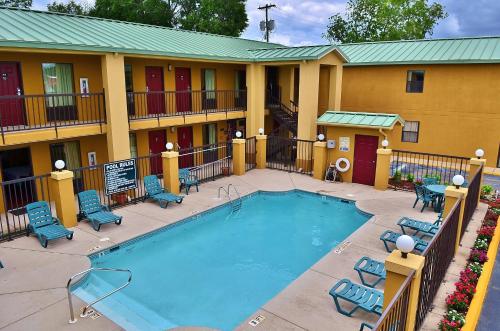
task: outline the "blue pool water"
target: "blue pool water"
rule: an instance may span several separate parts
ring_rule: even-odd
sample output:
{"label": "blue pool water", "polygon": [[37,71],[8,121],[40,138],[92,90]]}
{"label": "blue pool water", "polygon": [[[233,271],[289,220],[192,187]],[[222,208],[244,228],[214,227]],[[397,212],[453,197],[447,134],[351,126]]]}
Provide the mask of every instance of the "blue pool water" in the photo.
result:
{"label": "blue pool water", "polygon": [[[354,203],[296,190],[282,193],[258,192],[244,198],[241,211],[231,214],[230,205],[219,207],[176,224],[121,245],[116,248],[91,256],[93,266],[131,269],[133,276],[130,286],[95,305],[96,309],[127,330],[163,330],[178,326],[203,326],[226,330],[231,330],[252,314],[364,223],[371,216],[357,210]],[[76,295],[88,302],[118,286],[126,280],[126,276],[95,272],[73,291]]]}

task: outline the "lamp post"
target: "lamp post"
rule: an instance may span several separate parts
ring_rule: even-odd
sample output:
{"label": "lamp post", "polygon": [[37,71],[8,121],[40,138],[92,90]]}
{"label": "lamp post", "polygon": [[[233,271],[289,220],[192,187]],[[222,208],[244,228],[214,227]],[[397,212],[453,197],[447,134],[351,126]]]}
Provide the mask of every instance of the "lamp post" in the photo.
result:
{"label": "lamp post", "polygon": [[265,133],[264,128],[259,128],[258,131],[259,135],[264,135],[264,131]]}
{"label": "lamp post", "polygon": [[477,149],[475,152],[476,157],[479,159],[481,159],[484,155],[484,150],[482,149]]}
{"label": "lamp post", "polygon": [[462,184],[463,186],[463,184],[465,180],[463,176],[461,175],[455,175],[452,180],[453,184],[455,185],[456,189],[459,189]]}
{"label": "lamp post", "polygon": [[241,131],[237,131],[236,134],[235,134],[238,139],[242,137],[242,132]]}
{"label": "lamp post", "polygon": [[173,147],[173,143],[169,142],[167,142],[165,146],[166,146],[167,151],[172,151]]}
{"label": "lamp post", "polygon": [[318,139],[319,141],[323,141],[325,139],[325,135],[321,133],[321,134],[318,135]]}
{"label": "lamp post", "polygon": [[406,235],[401,235],[396,241],[396,245],[397,249],[401,251],[401,256],[406,259],[408,254],[409,253],[414,250],[415,244],[414,240],[410,236]]}
{"label": "lamp post", "polygon": [[388,147],[389,143],[390,142],[386,139],[384,139],[381,143],[382,147],[385,149]]}

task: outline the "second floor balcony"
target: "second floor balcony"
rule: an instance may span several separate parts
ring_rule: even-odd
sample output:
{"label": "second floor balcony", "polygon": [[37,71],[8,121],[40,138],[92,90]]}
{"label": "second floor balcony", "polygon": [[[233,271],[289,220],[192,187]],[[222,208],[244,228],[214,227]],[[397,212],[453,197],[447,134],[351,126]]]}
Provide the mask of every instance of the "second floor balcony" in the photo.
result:
{"label": "second floor balcony", "polygon": [[247,107],[247,95],[246,90],[189,90],[185,91],[164,91],[130,92],[127,93],[127,104],[129,120],[134,120],[169,117],[184,117],[190,115],[206,115],[214,113],[224,113],[242,111],[246,111]]}

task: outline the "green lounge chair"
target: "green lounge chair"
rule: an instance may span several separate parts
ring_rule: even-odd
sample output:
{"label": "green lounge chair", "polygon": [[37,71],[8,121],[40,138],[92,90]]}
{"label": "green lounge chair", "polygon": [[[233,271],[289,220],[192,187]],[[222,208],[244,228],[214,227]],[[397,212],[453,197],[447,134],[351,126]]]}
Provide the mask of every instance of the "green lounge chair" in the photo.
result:
{"label": "green lounge chair", "polygon": [[80,211],[87,220],[91,222],[92,226],[95,231],[99,231],[102,224],[115,223],[116,225],[120,225],[122,221],[122,217],[112,213],[107,205],[101,205],[99,198],[95,190],[89,190],[78,193],[78,196]]}
{"label": "green lounge chair", "polygon": [[424,236],[432,237],[438,232],[441,221],[441,217],[433,223],[421,221],[406,217],[403,217],[396,223],[401,227],[403,234],[407,234],[404,228],[416,231],[413,235],[422,234],[420,238],[426,237]]}
{"label": "green lounge chair", "polygon": [[145,177],[144,178],[144,183],[146,192],[144,200],[151,199],[158,202],[162,208],[166,208],[170,202],[175,202],[179,204],[183,201],[183,196],[176,195],[168,192],[162,188],[159,180],[156,175],[150,175]]}
{"label": "green lounge chair", "polygon": [[[354,268],[357,272],[363,285],[373,288],[382,281],[386,279],[386,272],[384,262],[377,261],[365,256],[364,256],[355,264]],[[376,277],[376,280],[370,283],[364,279],[363,272],[370,275]]]}
{"label": "green lounge chair", "polygon": [[[391,252],[391,251],[388,246],[387,242],[389,242],[395,244],[397,239],[404,234],[394,232],[390,230],[386,230],[380,237],[380,240],[382,240],[387,251],[387,252]],[[423,252],[429,243],[415,236],[411,236],[412,238],[415,242],[415,247],[414,249],[420,252]]]}
{"label": "green lounge chair", "polygon": [[360,327],[359,331],[364,331],[366,327],[367,330],[368,329],[373,330],[374,327],[371,325],[365,322],[362,322],[360,326]]}
{"label": "green lounge chair", "polygon": [[415,201],[413,207],[414,208],[419,200],[423,201],[423,205],[421,209],[421,212],[423,212],[424,208],[428,207],[430,203],[433,207],[437,198],[434,194],[423,185],[415,185],[416,200]]}
{"label": "green lounge chair", "polygon": [[73,231],[71,231],[62,226],[58,218],[52,216],[48,203],[45,201],[38,201],[40,202],[29,203],[26,207],[29,223],[27,230],[28,230],[28,235],[33,232],[38,238],[42,247],[46,248],[49,240],[52,240],[65,237],[70,241],[73,237]]}
{"label": "green lounge chair", "polygon": [[[378,315],[382,315],[383,301],[383,293],[374,289],[353,283],[347,279],[342,279],[331,289],[329,293],[332,297],[339,313],[350,317],[358,309],[364,310],[370,313],[374,313]],[[349,312],[341,308],[339,302],[339,298],[355,305]]]}
{"label": "green lounge chair", "polygon": [[194,174],[192,174],[190,170],[187,168],[181,168],[183,169],[179,169],[179,180],[181,188],[184,187],[187,195],[189,194],[189,191],[192,186],[196,186],[196,191],[199,192],[199,181],[198,177]]}

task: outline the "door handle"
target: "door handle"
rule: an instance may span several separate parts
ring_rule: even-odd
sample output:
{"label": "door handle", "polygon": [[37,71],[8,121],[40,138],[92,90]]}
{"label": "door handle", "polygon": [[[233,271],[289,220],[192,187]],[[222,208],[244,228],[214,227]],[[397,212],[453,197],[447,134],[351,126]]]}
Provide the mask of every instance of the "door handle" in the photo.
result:
{"label": "door handle", "polygon": [[19,97],[22,93],[21,89],[18,87],[17,90],[17,94]]}
{"label": "door handle", "polygon": [[150,91],[148,86],[146,86],[146,92],[149,92]]}

